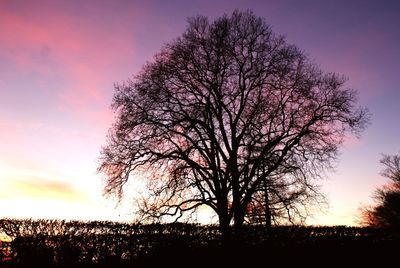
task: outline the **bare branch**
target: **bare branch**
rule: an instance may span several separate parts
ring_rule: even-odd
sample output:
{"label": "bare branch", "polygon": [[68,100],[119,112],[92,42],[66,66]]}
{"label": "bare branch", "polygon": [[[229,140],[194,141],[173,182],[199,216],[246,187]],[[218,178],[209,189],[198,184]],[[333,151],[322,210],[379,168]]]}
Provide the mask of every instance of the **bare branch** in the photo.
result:
{"label": "bare branch", "polygon": [[232,219],[238,231],[250,213],[273,212],[272,221],[303,219],[307,214],[307,204],[319,200],[320,192],[314,182],[324,170],[330,167],[346,134],[352,132],[359,135],[368,122],[368,110],[356,107],[357,98],[355,91],[344,88],[345,79],[337,74],[325,74],[294,45],[287,44],[283,37],[275,35],[263,19],[257,17],[250,11],[242,12],[236,11],[230,16],[224,16],[210,23],[204,16],[189,19],[189,26],[182,36],[167,45],[142,70],[133,80],[117,85],[112,106],[116,114],[116,121],[110,132],[107,146],[102,149],[99,172],[106,174],[105,192],[122,198],[124,186],[133,175],[145,177],[148,181],[148,195],[142,203],[142,213],[160,219],[170,216],[176,220],[202,205],[209,206],[218,215],[222,230],[226,230]]}

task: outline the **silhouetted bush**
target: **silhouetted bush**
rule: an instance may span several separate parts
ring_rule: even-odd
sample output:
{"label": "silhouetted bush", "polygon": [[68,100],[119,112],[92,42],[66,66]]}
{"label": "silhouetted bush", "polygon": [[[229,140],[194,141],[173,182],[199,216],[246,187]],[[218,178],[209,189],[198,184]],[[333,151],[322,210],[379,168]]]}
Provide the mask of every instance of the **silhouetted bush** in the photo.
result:
{"label": "silhouetted bush", "polygon": [[[50,220],[20,220],[2,219],[0,223],[0,232],[7,234],[13,240],[9,243],[3,243],[0,257],[4,256],[7,248],[9,259],[3,258],[2,262],[11,265],[28,266],[37,265],[75,267],[79,266],[84,267],[95,265],[134,266],[180,261],[182,266],[187,258],[194,260],[196,264],[206,264],[212,260],[229,261],[233,263],[243,262],[247,263],[256,262],[266,256],[270,259],[294,260],[296,258],[314,258],[323,256],[327,257],[337,254],[341,256],[356,256],[356,251],[364,252],[364,258],[379,254],[387,254],[390,250],[399,246],[399,234],[391,232],[387,229],[351,227],[338,226],[334,227],[319,227],[289,226],[277,227],[267,230],[262,226],[246,226],[239,243],[222,244],[218,227],[213,225],[207,226],[177,223],[173,224],[155,224],[145,225],[108,222],[89,222]],[[289,254],[294,259],[286,259]]]}

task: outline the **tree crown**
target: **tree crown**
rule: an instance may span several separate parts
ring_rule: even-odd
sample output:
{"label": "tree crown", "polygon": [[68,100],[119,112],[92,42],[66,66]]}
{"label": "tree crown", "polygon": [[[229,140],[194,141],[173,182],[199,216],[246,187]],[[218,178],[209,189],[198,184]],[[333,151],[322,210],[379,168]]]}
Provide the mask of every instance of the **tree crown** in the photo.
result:
{"label": "tree crown", "polygon": [[107,146],[103,148],[99,171],[107,174],[106,192],[122,195],[123,186],[134,172],[140,172],[149,179],[149,196],[142,204],[143,212],[153,217],[172,215],[179,217],[185,212],[206,205],[218,214],[220,222],[243,222],[257,193],[274,196],[274,200],[291,213],[297,210],[287,204],[299,197],[315,197],[318,189],[312,180],[335,159],[339,147],[348,131],[359,134],[367,124],[368,114],[364,108],[357,108],[357,91],[344,88],[345,78],[333,73],[324,73],[295,46],[287,43],[283,37],[275,35],[263,19],[257,17],[250,11],[242,12],[236,11],[230,16],[223,16],[210,23],[206,17],[199,16],[189,20],[189,26],[182,36],[167,45],[143,69],[135,78],[117,86],[112,105],[116,114],[116,121],[111,130]]}

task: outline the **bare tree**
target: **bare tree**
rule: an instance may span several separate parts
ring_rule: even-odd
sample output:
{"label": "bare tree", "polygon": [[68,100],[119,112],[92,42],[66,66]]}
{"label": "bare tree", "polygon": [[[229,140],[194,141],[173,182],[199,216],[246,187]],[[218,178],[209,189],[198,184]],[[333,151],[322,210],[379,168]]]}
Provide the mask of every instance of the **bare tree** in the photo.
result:
{"label": "bare tree", "polygon": [[[288,44],[282,36],[276,36],[262,18],[257,17],[250,11],[242,12],[236,11],[230,16],[223,16],[210,23],[206,17],[199,16],[189,19],[189,26],[182,36],[167,45],[142,70],[135,78],[117,86],[112,106],[116,114],[116,121],[110,132],[107,145],[102,149],[99,171],[107,175],[105,193],[122,196],[125,183],[135,174],[147,177],[149,194],[142,203],[143,212],[147,215],[158,218],[169,216],[177,218],[202,206],[207,206],[217,213],[222,234],[229,235],[229,226],[232,220],[236,231],[240,232],[255,196],[267,181],[267,188],[277,191],[281,189],[270,185],[285,184],[286,193],[291,193],[292,188],[307,189],[322,170],[330,166],[347,131],[359,134],[365,126],[368,116],[366,109],[356,107],[356,92],[343,86],[346,79],[333,73],[324,73],[309,60],[296,46]],[[294,191],[301,196],[310,191]],[[285,201],[285,197],[278,195],[281,203]]]}
{"label": "bare tree", "polygon": [[391,183],[393,187],[400,190],[400,155],[386,155],[384,154],[380,162],[382,164],[386,167],[385,168],[381,173],[381,175],[391,180]]}
{"label": "bare tree", "polygon": [[267,178],[260,186],[259,190],[254,193],[252,200],[249,205],[246,220],[250,223],[261,224],[265,225],[268,230],[274,225],[300,224],[304,223],[309,213],[309,207],[312,205],[320,205],[326,201],[318,186],[307,181],[307,177],[300,178],[291,176],[291,174],[285,174],[279,177]]}
{"label": "bare tree", "polygon": [[380,162],[386,167],[381,173],[383,176],[391,180],[389,184],[376,190],[374,197],[377,205],[370,207],[362,209],[362,222],[365,224],[376,227],[395,228],[400,229],[400,155],[383,155],[383,156]]}

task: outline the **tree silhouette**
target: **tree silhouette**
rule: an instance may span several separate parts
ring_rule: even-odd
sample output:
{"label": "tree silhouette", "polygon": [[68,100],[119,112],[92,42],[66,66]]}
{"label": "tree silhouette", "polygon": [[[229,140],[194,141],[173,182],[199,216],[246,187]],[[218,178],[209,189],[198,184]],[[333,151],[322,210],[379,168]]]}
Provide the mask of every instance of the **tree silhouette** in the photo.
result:
{"label": "tree silhouette", "polygon": [[[102,148],[99,171],[106,175],[105,193],[122,197],[125,183],[134,175],[146,177],[148,194],[141,202],[141,212],[146,216],[161,219],[169,216],[176,220],[202,206],[207,206],[217,213],[222,234],[228,237],[231,221],[239,234],[255,196],[265,185],[277,193],[296,193],[300,195],[316,193],[314,182],[321,171],[330,166],[347,131],[358,133],[363,130],[367,120],[367,110],[356,107],[356,92],[343,87],[345,79],[337,74],[323,72],[304,55],[296,46],[288,44],[282,36],[275,35],[262,18],[257,17],[250,11],[234,11],[231,16],[224,15],[213,22],[202,16],[189,19],[189,25],[183,35],[165,46],[142,70],[134,79],[115,86],[115,93],[112,106],[116,114],[116,121],[111,129],[106,146]],[[286,203],[283,199],[274,202]]]}
{"label": "tree silhouette", "polygon": [[306,177],[304,180],[290,179],[290,174],[284,174],[284,176],[271,178],[266,179],[260,186],[259,191],[255,192],[249,205],[246,219],[251,223],[264,224],[267,228],[271,228],[274,225],[300,224],[304,222],[308,215],[308,208],[311,203],[319,204],[325,201],[317,186],[305,183]]}
{"label": "tree silhouette", "polygon": [[370,226],[390,228],[399,229],[400,227],[400,155],[384,155],[380,162],[386,167],[381,174],[385,177],[391,180],[390,184],[380,189],[376,190],[374,197],[376,204],[374,207],[366,208],[361,212],[363,213],[362,218],[363,222]]}

